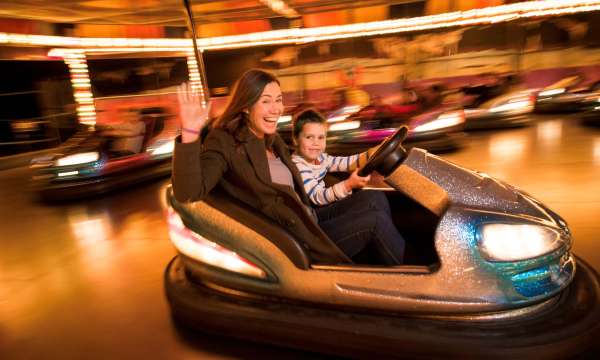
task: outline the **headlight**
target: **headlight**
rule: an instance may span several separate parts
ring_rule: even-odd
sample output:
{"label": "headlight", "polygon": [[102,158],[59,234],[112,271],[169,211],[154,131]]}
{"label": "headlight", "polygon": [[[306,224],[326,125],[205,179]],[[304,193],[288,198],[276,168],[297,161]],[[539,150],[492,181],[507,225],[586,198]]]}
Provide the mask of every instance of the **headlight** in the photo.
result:
{"label": "headlight", "polygon": [[286,123],[291,122],[292,118],[292,116],[290,115],[282,115],[284,116],[280,116],[280,118],[278,120],[277,125]]}
{"label": "headlight", "polygon": [[328,130],[331,132],[339,131],[356,129],[360,127],[361,123],[362,122],[355,120],[357,121],[350,121],[346,122],[336,123],[330,125]]}
{"label": "headlight", "polygon": [[561,247],[563,242],[558,231],[548,227],[538,225],[518,224],[502,224],[495,223],[491,224],[484,224],[479,230],[479,245],[482,252],[487,259],[494,261],[512,261],[523,260],[537,257],[551,252]]}
{"label": "headlight", "polygon": [[174,150],[174,141],[170,140],[153,149],[149,150],[152,155],[157,155],[172,154]]}
{"label": "headlight", "polygon": [[332,116],[327,119],[327,122],[331,123],[334,122],[338,122],[343,121],[350,116],[350,115],[355,113],[360,110],[360,106],[356,105],[349,105],[351,106],[346,106],[332,115]]}
{"label": "headlight", "polygon": [[182,219],[170,206],[168,209],[168,226],[170,239],[176,248],[182,253],[189,257],[212,266],[234,272],[262,279],[266,279],[267,275],[265,271],[247,259],[242,257],[238,254],[222,246],[207,239],[187,228],[183,223]]}
{"label": "headlight", "polygon": [[514,99],[504,104],[493,107],[489,110],[492,112],[517,111],[516,110],[533,110],[533,103],[532,99],[528,98],[520,98],[518,99]]}
{"label": "headlight", "polygon": [[99,160],[99,152],[85,152],[87,153],[82,153],[70,155],[60,158],[56,160],[56,166],[66,166],[80,164],[90,163]]}
{"label": "headlight", "polygon": [[460,124],[464,122],[464,115],[463,111],[452,111],[454,112],[443,113],[436,119],[430,122],[420,125],[416,127],[411,131],[415,132],[422,132],[441,129],[454,126]]}
{"label": "headlight", "polygon": [[537,95],[542,97],[555,95],[560,94],[565,92],[565,88],[559,88],[555,89],[551,89],[543,91],[542,91]]}

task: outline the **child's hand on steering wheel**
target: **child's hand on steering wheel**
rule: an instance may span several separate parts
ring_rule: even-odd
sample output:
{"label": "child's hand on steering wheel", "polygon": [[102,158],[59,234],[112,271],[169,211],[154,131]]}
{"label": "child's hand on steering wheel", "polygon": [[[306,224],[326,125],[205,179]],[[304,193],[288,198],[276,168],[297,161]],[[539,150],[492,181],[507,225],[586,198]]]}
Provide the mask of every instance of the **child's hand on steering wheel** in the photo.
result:
{"label": "child's hand on steering wheel", "polygon": [[361,188],[365,187],[368,183],[370,179],[370,175],[363,177],[359,176],[358,173],[358,169],[355,169],[352,173],[349,178],[344,181],[344,184],[347,190],[347,191],[351,191],[353,189]]}

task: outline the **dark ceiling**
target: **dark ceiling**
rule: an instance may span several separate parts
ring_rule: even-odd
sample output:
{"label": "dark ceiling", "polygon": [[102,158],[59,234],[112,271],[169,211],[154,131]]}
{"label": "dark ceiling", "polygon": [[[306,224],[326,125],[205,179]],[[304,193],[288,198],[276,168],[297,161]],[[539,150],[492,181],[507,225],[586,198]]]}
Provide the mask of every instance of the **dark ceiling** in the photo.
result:
{"label": "dark ceiling", "polygon": [[[183,0],[1,0],[0,7],[0,18],[27,19],[55,23],[94,24],[124,24],[178,26],[186,26]],[[272,10],[261,1],[257,0],[191,0],[196,23],[209,23],[232,22],[279,17],[283,16]],[[286,0],[286,4],[301,16],[314,13],[382,5],[393,5],[407,3],[422,3],[426,0]]]}

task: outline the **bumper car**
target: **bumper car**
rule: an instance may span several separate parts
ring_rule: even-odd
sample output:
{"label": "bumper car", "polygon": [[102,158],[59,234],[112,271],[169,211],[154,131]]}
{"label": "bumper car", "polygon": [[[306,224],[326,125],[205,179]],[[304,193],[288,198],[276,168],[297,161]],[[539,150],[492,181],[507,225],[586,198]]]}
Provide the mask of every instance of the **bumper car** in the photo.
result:
{"label": "bumper car", "polygon": [[[380,143],[386,138],[393,134],[402,126],[409,126],[409,133],[404,145],[409,148],[416,147],[422,148],[432,152],[442,152],[454,150],[460,147],[464,136],[464,115],[462,109],[441,105],[420,112],[418,104],[392,105],[375,105],[371,104],[364,107],[354,106],[346,106],[329,114],[327,120],[329,124],[327,142],[327,153],[334,155],[349,155],[364,151]],[[284,116],[283,122],[278,123],[279,134],[291,145],[291,120]]]}
{"label": "bumper car", "polygon": [[171,162],[175,133],[167,121],[170,116],[159,109],[152,109],[141,113],[140,133],[128,134],[131,128],[115,130],[114,126],[101,125],[83,128],[52,154],[31,160],[30,168],[33,172],[31,188],[42,200],[53,201],[76,198],[99,194],[158,177],[170,175]]}
{"label": "bumper car", "polygon": [[366,249],[350,263],[324,264],[311,261],[301,239],[294,238],[287,230],[216,188],[205,201],[184,204],[177,202],[168,188],[166,202],[170,238],[179,254],[168,264],[164,275],[166,295],[176,324],[202,331],[342,356],[357,357],[375,356],[413,358],[447,357],[476,358],[565,358],[592,351],[600,330],[600,305],[598,276],[591,267],[571,253],[572,237],[565,221],[530,195],[486,175],[463,168],[418,148],[405,151],[401,144],[403,134],[399,131],[384,142],[361,171],[377,170],[386,180],[376,190],[384,192],[389,199],[395,224],[417,252],[401,266],[385,266]]}
{"label": "bumper car", "polygon": [[526,90],[510,92],[488,100],[482,103],[476,108],[465,107],[465,130],[470,130],[491,129],[519,127],[529,125],[533,120],[532,115],[535,104],[535,96],[532,91]]}
{"label": "bumper car", "polygon": [[531,114],[535,104],[535,95],[533,90],[522,90],[519,78],[516,74],[508,74],[493,74],[474,79],[478,82],[454,90],[454,94],[449,94],[448,97],[457,97],[454,101],[459,103],[463,106],[465,113],[465,130],[495,129],[527,126],[532,120]]}
{"label": "bumper car", "polygon": [[600,81],[594,81],[586,80],[581,76],[575,75],[564,78],[553,84],[546,87],[538,92],[535,105],[535,111],[541,113],[554,113],[577,112],[583,110],[587,101],[586,99],[594,93],[600,90]]}

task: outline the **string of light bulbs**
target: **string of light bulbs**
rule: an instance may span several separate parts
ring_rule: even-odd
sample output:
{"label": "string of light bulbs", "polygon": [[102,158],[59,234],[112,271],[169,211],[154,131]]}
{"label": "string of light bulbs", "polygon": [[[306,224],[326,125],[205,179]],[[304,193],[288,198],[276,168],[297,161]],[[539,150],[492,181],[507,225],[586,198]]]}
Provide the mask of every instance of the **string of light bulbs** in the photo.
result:
{"label": "string of light bulbs", "polygon": [[[520,3],[427,16],[334,26],[311,28],[299,28],[278,30],[238,35],[204,38],[198,39],[198,47],[203,50],[210,50],[282,44],[306,43],[320,41],[428,30],[450,27],[493,23],[537,17],[562,15],[600,10],[600,1],[570,0],[544,0]],[[190,39],[163,39],[113,38],[86,38],[0,33],[0,44],[19,45],[33,45],[57,47],[82,48],[86,51],[100,51],[99,49],[118,51],[172,51],[184,48],[188,51],[192,44]]]}

